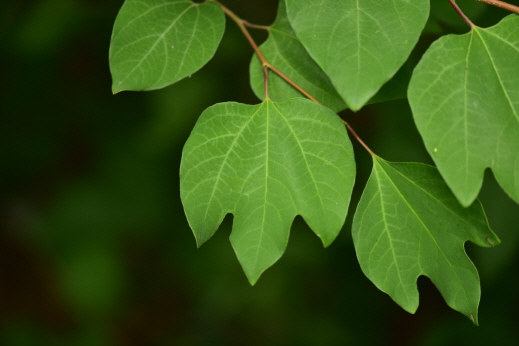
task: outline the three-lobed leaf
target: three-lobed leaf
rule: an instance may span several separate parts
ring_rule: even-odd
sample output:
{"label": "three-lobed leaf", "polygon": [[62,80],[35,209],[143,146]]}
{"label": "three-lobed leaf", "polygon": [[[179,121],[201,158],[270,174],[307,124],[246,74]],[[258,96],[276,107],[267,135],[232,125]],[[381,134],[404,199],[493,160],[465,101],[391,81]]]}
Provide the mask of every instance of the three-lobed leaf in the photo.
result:
{"label": "three-lobed leaf", "polygon": [[312,57],[326,73],[341,96],[352,110],[358,110],[369,101],[381,87],[385,83],[391,78],[404,63],[414,47],[427,20],[429,9],[429,0],[348,0],[338,1],[332,0],[312,1],[286,0],[289,20],[297,36]]}
{"label": "three-lobed leaf", "polygon": [[290,227],[295,215],[301,215],[326,246],[335,239],[345,220],[355,176],[355,165],[351,143],[340,118],[328,108],[302,98],[295,98],[283,103],[275,103],[268,99],[258,105],[245,105],[237,103],[221,103],[208,108],[199,119],[184,147],[180,172],[181,178],[181,196],[189,224],[193,230],[199,246],[212,236],[227,213],[234,214],[233,230],[230,239],[239,260],[250,282],[254,284],[263,271],[279,259],[287,246]]}
{"label": "three-lobed leaf", "polygon": [[202,4],[194,3],[189,0],[126,0],[121,9],[115,21],[110,47],[109,59],[113,82],[112,91],[116,93],[125,90],[150,90],[162,88],[190,75],[198,70],[210,60],[214,54],[223,35],[225,24],[225,20],[223,12],[219,5],[213,2],[207,2]]}
{"label": "three-lobed leaf", "polygon": [[464,251],[464,243],[469,240],[481,246],[487,247],[499,243],[497,236],[490,230],[483,210],[479,201],[468,208],[462,207],[458,202],[434,167],[416,163],[390,163],[375,156],[373,170],[355,213],[352,232],[358,259],[364,273],[379,289],[387,293],[406,310],[413,313],[417,310],[419,297],[416,282],[420,275],[427,275],[437,287],[449,306],[470,318],[477,324],[477,314],[480,295],[479,277],[475,267]]}
{"label": "three-lobed leaf", "polygon": [[449,35],[441,38],[432,44],[414,71],[409,88],[408,95],[416,124],[429,152],[449,186],[462,204],[468,206],[475,200],[481,187],[485,168],[490,167],[500,185],[515,201],[519,201],[519,16],[511,15],[495,26],[487,29],[475,27],[466,35]]}

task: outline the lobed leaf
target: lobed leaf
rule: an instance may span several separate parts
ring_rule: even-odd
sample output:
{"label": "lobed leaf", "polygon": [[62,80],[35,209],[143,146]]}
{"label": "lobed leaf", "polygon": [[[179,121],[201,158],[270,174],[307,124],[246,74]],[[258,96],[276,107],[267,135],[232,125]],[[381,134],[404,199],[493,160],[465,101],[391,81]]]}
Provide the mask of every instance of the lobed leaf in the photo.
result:
{"label": "lobed leaf", "polygon": [[449,35],[441,38],[432,44],[414,71],[409,87],[408,96],[416,124],[423,138],[428,151],[448,185],[462,204],[467,207],[476,199],[482,184],[485,168],[490,167],[500,185],[515,201],[519,203],[519,90],[519,17],[511,14],[496,26],[486,29],[475,27],[470,33],[463,35]]}
{"label": "lobed leaf", "polygon": [[452,194],[435,168],[429,165],[414,163],[390,163],[375,156],[373,170],[355,213],[352,229],[354,242],[359,262],[365,275],[381,290],[387,293],[401,306],[409,312],[414,313],[418,306],[419,297],[416,282],[420,275],[427,275],[437,287],[450,307],[463,313],[477,324],[477,314],[480,295],[479,277],[476,269],[464,251],[464,243],[469,240],[481,246],[489,247],[500,242],[496,235],[490,230],[481,204],[477,202],[468,208],[463,208]]}
{"label": "lobed leaf", "polygon": [[188,0],[126,0],[121,9],[115,21],[110,47],[109,59],[113,82],[112,91],[116,93],[125,90],[150,90],[162,88],[190,75],[198,70],[210,60],[214,54],[223,35],[225,24],[224,14],[220,6],[213,2],[207,2],[202,4],[194,3]]}
{"label": "lobed leaf", "polygon": [[297,36],[313,58],[326,73],[341,96],[352,110],[357,110],[366,104],[381,87],[385,83],[393,76],[406,60],[416,43],[427,20],[429,9],[429,0],[348,0],[338,1],[332,0],[312,1],[286,0],[289,20]]}
{"label": "lobed leaf", "polygon": [[214,234],[227,213],[234,213],[233,229],[230,239],[239,260],[251,284],[255,283],[263,271],[279,259],[287,246],[290,226],[295,216],[301,215],[326,247],[336,238],[345,220],[355,176],[355,165],[351,143],[339,117],[329,109],[306,99],[298,98],[282,103],[275,103],[267,99],[261,104],[252,106],[235,103],[224,103],[215,105],[204,111],[184,147],[180,172],[181,180],[181,196],[188,221],[200,246]]}

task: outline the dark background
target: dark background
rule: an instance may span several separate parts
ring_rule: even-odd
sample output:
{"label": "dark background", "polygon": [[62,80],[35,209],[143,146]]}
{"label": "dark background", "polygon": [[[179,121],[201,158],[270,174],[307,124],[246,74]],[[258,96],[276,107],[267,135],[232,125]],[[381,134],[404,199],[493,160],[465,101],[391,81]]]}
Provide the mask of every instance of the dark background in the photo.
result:
{"label": "dark background", "polygon": [[[467,243],[467,251],[479,269],[482,285],[479,328],[462,315],[448,308],[432,283],[422,276],[418,282],[421,295],[420,307],[415,315],[408,314],[381,292],[362,274],[355,256],[350,231],[351,219],[371,167],[370,156],[354,142],[358,165],[358,179],[346,225],[336,241],[327,250],[299,217],[295,220],[286,254],[252,287],[248,284],[228,240],[232,219],[229,215],[214,237],[198,251],[179,198],[179,168],[182,146],[201,112],[213,103],[229,101],[257,104],[248,82],[248,64],[253,52],[234,24],[228,20],[226,34],[213,60],[194,76],[162,90],[150,92],[125,92],[112,96],[108,54],[112,24],[123,0],[1,0],[0,11],[0,346],[93,345],[99,346],[180,345],[518,345],[518,302],[519,207],[502,192],[488,172],[481,195],[491,226],[504,243],[494,249],[482,249]],[[387,160],[431,162],[415,129],[406,99],[366,107],[360,113],[342,112],[372,149]],[[432,0],[432,16],[415,53],[420,54],[441,34],[467,32],[467,27],[444,0]],[[221,1],[250,22],[269,25],[275,17],[276,0],[230,0]],[[475,23],[483,27],[496,23],[508,12],[471,0],[457,1]],[[266,37],[262,32],[255,34],[259,41]]]}

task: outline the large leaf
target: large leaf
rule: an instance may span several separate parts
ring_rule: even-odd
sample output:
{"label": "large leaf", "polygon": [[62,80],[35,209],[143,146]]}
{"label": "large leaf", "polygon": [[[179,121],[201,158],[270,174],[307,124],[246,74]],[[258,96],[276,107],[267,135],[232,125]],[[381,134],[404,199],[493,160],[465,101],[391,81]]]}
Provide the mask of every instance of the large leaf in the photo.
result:
{"label": "large leaf", "polygon": [[426,22],[429,10],[429,0],[348,0],[338,1],[332,0],[312,1],[286,0],[289,20],[297,36],[313,58],[322,68],[330,78],[339,93],[352,110],[358,110],[370,100],[385,82],[393,76],[406,60],[417,41]]}
{"label": "large leaf", "polygon": [[409,100],[417,126],[431,155],[449,186],[463,205],[468,206],[474,201],[481,187],[485,168],[490,167],[501,186],[514,200],[519,201],[519,16],[511,15],[496,26],[486,29],[476,27],[470,33],[463,35],[451,35],[441,38],[431,46],[415,69],[409,88]]}
{"label": "large leaf", "polygon": [[263,271],[279,259],[287,245],[291,223],[296,215],[301,215],[326,246],[332,242],[339,232],[345,220],[355,176],[355,164],[351,145],[343,124],[337,115],[327,108],[306,99],[298,98],[282,103],[275,103],[269,100],[254,106],[235,103],[223,103],[210,107],[202,114],[184,148],[181,166],[181,197],[189,223],[193,230],[199,246],[212,236],[227,213],[234,213],[234,222],[231,241],[240,262],[250,282],[254,284]]}
{"label": "large leaf", "polygon": [[223,11],[215,2],[209,2],[200,4],[185,0],[126,0],[115,21],[110,48],[110,65],[113,81],[112,91],[116,93],[123,90],[150,90],[164,87],[190,75],[198,70],[213,57],[224,31],[225,23]]}
{"label": "large leaf", "polygon": [[[260,46],[262,53],[270,63],[324,105],[337,112],[344,110],[347,106],[337,92],[328,77],[310,56],[293,31],[287,19],[285,1],[280,1],[276,20],[273,25],[269,27],[269,37],[265,43]],[[391,80],[382,87],[379,91],[368,103],[380,102],[407,97],[407,88],[411,75],[411,68],[405,64]],[[301,96],[301,93],[271,70],[269,70],[269,97],[275,102],[283,102],[291,98]],[[264,76],[260,60],[254,53],[250,66],[251,85],[254,92],[260,99],[264,100]]]}
{"label": "large leaf", "polygon": [[477,314],[480,295],[479,277],[476,269],[464,251],[464,243],[469,240],[481,246],[489,246],[500,243],[498,237],[490,230],[483,209],[478,201],[468,208],[463,208],[450,191],[435,168],[424,164],[412,163],[390,163],[375,156],[373,171],[358,206],[353,222],[353,237],[359,261],[364,273],[379,289],[387,293],[406,310],[413,313],[417,310],[419,297],[416,282],[420,275],[427,275],[440,291],[449,306],[477,322]]}

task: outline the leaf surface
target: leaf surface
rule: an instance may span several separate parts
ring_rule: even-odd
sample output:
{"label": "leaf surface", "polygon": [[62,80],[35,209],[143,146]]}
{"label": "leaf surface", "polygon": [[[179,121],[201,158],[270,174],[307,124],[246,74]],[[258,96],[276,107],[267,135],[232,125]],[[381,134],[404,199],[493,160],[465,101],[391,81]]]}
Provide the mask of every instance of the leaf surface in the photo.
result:
{"label": "leaf surface", "polygon": [[199,4],[186,0],[126,0],[121,9],[115,21],[110,47],[110,67],[113,81],[112,90],[115,93],[125,90],[150,90],[162,88],[190,75],[198,70],[212,58],[219,44],[225,28],[225,18],[220,6],[213,2]]}
{"label": "leaf surface", "polygon": [[352,110],[358,110],[369,101],[381,87],[385,83],[393,76],[406,60],[417,41],[427,20],[429,9],[429,0],[348,0],[338,1],[332,0],[312,1],[286,0],[289,20],[297,36],[313,58],[326,73],[339,93]]}
{"label": "leaf surface", "polygon": [[275,103],[269,100],[254,106],[235,103],[224,103],[215,105],[204,111],[184,147],[180,172],[181,176],[181,196],[188,221],[200,246],[214,234],[226,214],[233,213],[234,219],[231,242],[239,260],[251,284],[255,283],[263,271],[279,259],[287,246],[290,227],[295,215],[301,215],[326,247],[335,239],[345,220],[355,176],[355,165],[351,143],[339,117],[329,109],[306,99],[298,98],[282,103]]}
{"label": "leaf surface", "polygon": [[449,186],[462,204],[468,206],[476,199],[482,184],[485,168],[490,167],[499,183],[512,199],[519,203],[519,16],[511,15],[495,26],[487,29],[475,28],[468,34],[445,36],[432,44],[414,71],[409,88],[408,94],[415,121],[429,152]]}
{"label": "leaf surface", "polygon": [[[269,27],[269,37],[260,47],[261,52],[270,63],[324,105],[336,112],[344,111],[347,107],[328,77],[310,56],[293,31],[287,19],[285,1],[280,1],[276,20],[273,25]],[[411,73],[411,68],[405,64],[390,81],[386,83],[368,103],[372,103],[403,98],[407,98],[407,88]],[[269,97],[275,102],[283,102],[291,98],[303,96],[297,90],[271,70],[269,70]],[[250,66],[251,86],[258,99],[264,100],[264,76],[259,58],[254,53]]]}
{"label": "leaf surface", "polygon": [[401,306],[409,312],[414,313],[418,306],[418,293],[416,282],[420,275],[427,275],[440,291],[449,306],[477,322],[477,313],[480,296],[479,277],[475,267],[464,251],[464,243],[469,240],[481,246],[497,245],[500,241],[490,229],[480,202],[475,203],[468,208],[463,208],[452,194],[436,169],[429,165],[414,163],[391,163],[376,157],[372,173],[369,179],[354,216],[352,232],[358,259],[364,273],[379,289],[387,293]]}

